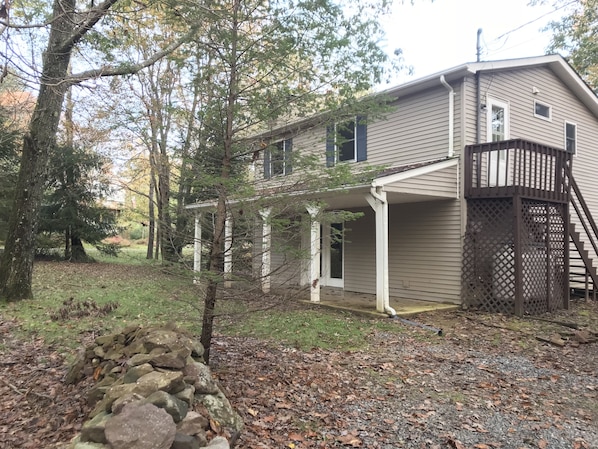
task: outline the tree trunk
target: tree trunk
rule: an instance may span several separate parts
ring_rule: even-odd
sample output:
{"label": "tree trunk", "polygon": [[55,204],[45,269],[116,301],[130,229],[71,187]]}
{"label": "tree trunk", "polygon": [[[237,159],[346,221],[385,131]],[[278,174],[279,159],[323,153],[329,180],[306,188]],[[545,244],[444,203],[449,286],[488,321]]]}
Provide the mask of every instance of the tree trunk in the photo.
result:
{"label": "tree trunk", "polygon": [[10,300],[32,298],[32,275],[39,213],[45,182],[50,149],[55,145],[56,135],[67,85],[64,81],[67,74],[73,44],[64,44],[76,22],[75,17],[75,0],[55,0],[53,10],[53,18],[47,49],[44,54],[43,65],[40,88],[28,131],[24,136],[22,156],[16,188],[16,194],[9,220],[8,236],[0,270],[0,296]]}
{"label": "tree trunk", "polygon": [[201,338],[200,340],[205,349],[204,360],[208,365],[213,329],[213,324],[218,285],[224,277],[223,259],[224,253],[223,243],[227,213],[227,199],[228,194],[226,186],[231,174],[231,167],[233,156],[233,140],[235,136],[233,126],[236,105],[239,97],[237,55],[237,40],[239,25],[236,16],[240,8],[240,0],[233,0],[233,21],[231,33],[230,75],[226,105],[225,129],[223,135],[223,149],[221,175],[221,182],[219,187],[218,202],[215,217],[215,222],[210,255],[208,283],[204,303]]}
{"label": "tree trunk", "polygon": [[89,262],[89,258],[86,253],[82,242],[80,238],[75,235],[71,235],[71,262]]}
{"label": "tree trunk", "polygon": [[226,198],[224,192],[220,192],[215,218],[214,230],[209,260],[209,271],[211,275],[208,278],[208,283],[204,300],[204,308],[202,322],[202,330],[200,340],[205,350],[204,355],[205,364],[209,364],[209,359],[211,343],[213,332],[213,324],[216,302],[218,285],[223,278],[223,242],[226,218]]}
{"label": "tree trunk", "polygon": [[154,246],[155,224],[155,217],[154,194],[154,177],[152,173],[150,176],[150,182],[148,200],[149,205],[148,216],[149,223],[148,224],[148,235],[147,250],[146,259],[153,259],[154,255]]}

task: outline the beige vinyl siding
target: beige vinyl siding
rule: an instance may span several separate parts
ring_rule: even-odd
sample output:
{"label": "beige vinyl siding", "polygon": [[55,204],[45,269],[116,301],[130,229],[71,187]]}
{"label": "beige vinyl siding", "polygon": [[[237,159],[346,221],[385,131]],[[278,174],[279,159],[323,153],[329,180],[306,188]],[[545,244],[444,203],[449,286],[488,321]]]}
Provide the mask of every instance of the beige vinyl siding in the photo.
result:
{"label": "beige vinyl siding", "polygon": [[[461,280],[461,226],[459,202],[455,200],[391,205],[389,212],[389,279],[391,296],[436,301],[460,302]],[[375,250],[375,217],[373,211],[364,209],[365,215],[356,221],[347,224],[345,251],[345,290],[372,294],[376,293]]]}
{"label": "beige vinyl siding", "polygon": [[390,291],[391,296],[437,301],[460,302],[461,284],[461,230],[459,201],[447,200],[394,206],[390,210],[389,225],[393,232],[393,236],[390,240],[389,247]]}
{"label": "beige vinyl siding", "polygon": [[376,252],[375,215],[371,208],[363,209],[355,210],[355,212],[362,212],[365,214],[358,219],[345,224],[345,236],[344,253],[345,257],[344,268],[344,290],[372,294],[376,294]]}
{"label": "beige vinyl siding", "polygon": [[[271,282],[272,286],[283,286],[296,285],[300,283],[302,259],[304,255],[301,249],[301,228],[298,222],[295,226],[287,230],[279,230],[273,229],[271,243]],[[256,218],[254,232],[253,249],[252,253],[253,257],[253,273],[256,278],[261,277],[262,259],[262,221]],[[236,270],[235,264],[233,265],[233,274]]]}
{"label": "beige vinyl siding", "polygon": [[[368,124],[368,162],[373,165],[396,166],[418,162],[439,159],[446,157],[448,153],[448,91],[439,83],[439,88],[429,91],[399,99],[395,106],[396,110],[388,114],[385,119]],[[458,127],[455,131],[455,141],[459,138]],[[460,116],[459,108],[455,107],[456,116]]]}
{"label": "beige vinyl siding", "polygon": [[389,186],[385,188],[388,192],[392,192],[421,195],[445,196],[448,198],[456,198],[458,195],[458,165],[449,167],[426,174],[407,179],[398,183],[397,186]]}
{"label": "beige vinyl siding", "polygon": [[476,93],[476,80],[474,74],[465,78],[464,82],[465,88],[464,122],[465,130],[465,134],[463,142],[463,146],[477,143],[476,140],[477,128],[476,124],[477,120],[477,114],[476,110],[477,106]]}

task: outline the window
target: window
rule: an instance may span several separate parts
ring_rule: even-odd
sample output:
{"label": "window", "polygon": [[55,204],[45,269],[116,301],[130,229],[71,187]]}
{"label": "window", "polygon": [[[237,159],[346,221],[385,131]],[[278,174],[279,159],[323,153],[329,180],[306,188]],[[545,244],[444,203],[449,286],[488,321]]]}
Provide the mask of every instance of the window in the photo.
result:
{"label": "window", "polygon": [[545,104],[541,103],[537,101],[534,101],[534,116],[540,118],[548,120],[551,120],[551,107]]}
{"label": "window", "polygon": [[269,178],[279,176],[289,175],[292,171],[292,139],[288,139],[273,143],[264,151],[264,177]]}
{"label": "window", "polygon": [[565,122],[565,148],[568,153],[576,154],[576,145],[577,137],[576,124],[568,122]]}
{"label": "window", "polygon": [[367,160],[367,127],[365,123],[365,117],[357,116],[356,119],[336,124],[327,128],[326,155],[327,166],[332,166],[339,162],[357,162]]}
{"label": "window", "polygon": [[[487,139],[490,143],[509,139],[509,114],[508,103],[493,99],[488,99],[487,110]],[[488,168],[489,186],[502,186],[506,185],[507,179],[507,150],[501,150],[499,151],[491,151],[489,155]]]}
{"label": "window", "polygon": [[487,140],[490,142],[500,141],[509,139],[509,116],[508,103],[493,99],[488,99],[487,110]]}

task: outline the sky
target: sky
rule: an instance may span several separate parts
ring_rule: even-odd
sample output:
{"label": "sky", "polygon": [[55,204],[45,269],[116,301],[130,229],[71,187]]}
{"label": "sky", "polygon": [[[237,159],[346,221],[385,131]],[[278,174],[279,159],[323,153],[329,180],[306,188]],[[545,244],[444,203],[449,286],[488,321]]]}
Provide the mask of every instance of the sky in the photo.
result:
{"label": "sky", "polygon": [[531,7],[527,5],[529,0],[433,0],[415,0],[413,5],[408,1],[394,3],[392,14],[381,22],[387,34],[386,50],[391,53],[397,48],[402,48],[405,64],[413,68],[413,76],[406,73],[400,74],[393,82],[402,83],[476,60],[476,50],[477,30],[481,28],[482,60],[506,59],[542,55],[549,43],[551,32],[542,30],[550,20],[557,20],[563,15],[563,9],[555,11],[551,4]]}

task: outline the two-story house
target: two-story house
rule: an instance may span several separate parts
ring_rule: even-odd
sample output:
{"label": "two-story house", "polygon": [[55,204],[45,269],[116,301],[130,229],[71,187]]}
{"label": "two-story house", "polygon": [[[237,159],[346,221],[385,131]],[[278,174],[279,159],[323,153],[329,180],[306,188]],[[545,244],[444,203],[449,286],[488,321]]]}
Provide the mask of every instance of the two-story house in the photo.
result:
{"label": "two-story house", "polygon": [[[583,218],[588,212],[598,218],[598,189],[595,184],[598,169],[598,98],[561,56],[553,55],[519,59],[469,63],[383,91],[393,109],[380,119],[369,120],[361,115],[338,123],[280,128],[279,139],[259,154],[255,177],[265,188],[293,174],[290,155],[299,152],[319,155],[320,165],[349,164],[385,167],[373,177],[341,189],[324,189],[318,194],[296,195],[292,201],[305,202],[304,228],[296,243],[307,255],[298,265],[278,256],[272,242],[279,238],[269,225],[271,211],[265,206],[256,225],[254,267],[265,291],[283,281],[309,287],[311,301],[319,302],[321,288],[329,287],[375,295],[372,307],[392,315],[389,298],[394,297],[456,303],[504,313],[538,313],[568,306],[570,287],[596,284],[597,278],[591,262],[598,257],[598,249],[589,245],[595,230]],[[332,211],[347,210],[361,215],[351,223],[319,221],[321,208]],[[198,212],[210,209],[207,203],[188,206]],[[225,270],[234,272],[233,262],[225,257]],[[196,269],[201,252],[197,244],[195,254]]]}

